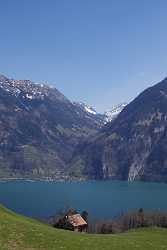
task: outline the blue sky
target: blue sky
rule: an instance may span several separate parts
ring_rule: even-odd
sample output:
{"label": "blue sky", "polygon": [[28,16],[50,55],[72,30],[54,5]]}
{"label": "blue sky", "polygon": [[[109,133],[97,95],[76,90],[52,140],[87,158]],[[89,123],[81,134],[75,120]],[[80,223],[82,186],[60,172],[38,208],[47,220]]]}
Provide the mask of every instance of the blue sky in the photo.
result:
{"label": "blue sky", "polygon": [[130,100],[147,87],[167,76],[167,1],[165,0],[102,0],[34,0],[0,0],[0,72],[10,77],[21,79],[29,79],[39,82],[48,82],[54,85],[69,98],[76,101],[83,101],[93,106],[99,111],[103,111],[118,103]]}

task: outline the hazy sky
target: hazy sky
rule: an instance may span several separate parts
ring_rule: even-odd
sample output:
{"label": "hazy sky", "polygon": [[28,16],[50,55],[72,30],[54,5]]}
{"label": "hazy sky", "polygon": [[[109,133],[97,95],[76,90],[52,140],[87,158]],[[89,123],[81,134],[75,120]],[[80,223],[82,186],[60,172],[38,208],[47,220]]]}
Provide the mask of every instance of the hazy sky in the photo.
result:
{"label": "hazy sky", "polygon": [[99,112],[109,108],[114,104],[125,101],[129,101],[145,88],[167,76],[167,0],[157,0],[65,0],[0,0],[0,72],[10,77],[21,79],[30,79],[38,82],[43,81],[53,84],[69,98],[76,101],[83,101],[95,107]]}

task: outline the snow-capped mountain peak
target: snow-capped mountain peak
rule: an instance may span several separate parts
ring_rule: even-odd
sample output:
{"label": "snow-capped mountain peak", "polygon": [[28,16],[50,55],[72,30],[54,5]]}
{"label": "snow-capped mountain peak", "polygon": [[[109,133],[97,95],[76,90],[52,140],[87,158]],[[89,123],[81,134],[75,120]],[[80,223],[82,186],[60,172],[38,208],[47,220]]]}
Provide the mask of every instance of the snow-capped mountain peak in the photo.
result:
{"label": "snow-capped mountain peak", "polygon": [[128,103],[123,102],[125,103],[121,103],[112,107],[109,111],[108,109],[104,114],[105,118],[105,123],[110,122],[118,116],[118,115],[124,108],[127,104]]}
{"label": "snow-capped mountain peak", "polygon": [[60,100],[65,102],[69,102],[65,96],[58,91],[55,87],[52,87],[46,84],[40,83],[35,83],[29,80],[20,80],[10,79],[2,75],[0,75],[0,88],[7,92],[16,97],[21,97],[30,101],[35,99],[42,100],[47,97],[51,98],[52,99],[56,98]]}
{"label": "snow-capped mountain peak", "polygon": [[85,113],[85,110],[87,114],[92,116],[97,117],[101,120],[101,122],[103,125],[109,122],[110,122],[118,116],[118,115],[123,109],[123,108],[128,104],[124,102],[114,106],[110,109],[103,113],[98,113],[95,109],[88,105],[82,102],[74,102],[73,104],[78,107],[82,109]]}

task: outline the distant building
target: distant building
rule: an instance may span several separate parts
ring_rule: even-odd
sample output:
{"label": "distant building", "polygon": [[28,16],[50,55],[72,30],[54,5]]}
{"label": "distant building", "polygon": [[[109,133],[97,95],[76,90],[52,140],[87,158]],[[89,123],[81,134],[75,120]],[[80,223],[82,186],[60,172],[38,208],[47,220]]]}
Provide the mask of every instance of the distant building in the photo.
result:
{"label": "distant building", "polygon": [[67,215],[66,218],[68,222],[71,226],[73,230],[73,231],[80,232],[87,232],[88,225],[86,221],[82,218],[80,214],[74,214],[72,215]]}

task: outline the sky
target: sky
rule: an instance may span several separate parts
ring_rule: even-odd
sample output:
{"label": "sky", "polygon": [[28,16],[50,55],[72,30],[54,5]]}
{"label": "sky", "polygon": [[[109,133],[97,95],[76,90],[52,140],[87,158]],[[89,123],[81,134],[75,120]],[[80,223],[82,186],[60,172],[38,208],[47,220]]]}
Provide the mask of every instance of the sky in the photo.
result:
{"label": "sky", "polygon": [[121,102],[129,102],[138,95],[141,91],[163,79],[167,76],[167,0],[161,0],[72,0],[0,0],[0,73],[12,78],[21,79],[28,79],[38,82],[44,82],[53,85],[72,101],[82,101],[94,107],[100,112],[111,108],[112,106]]}

